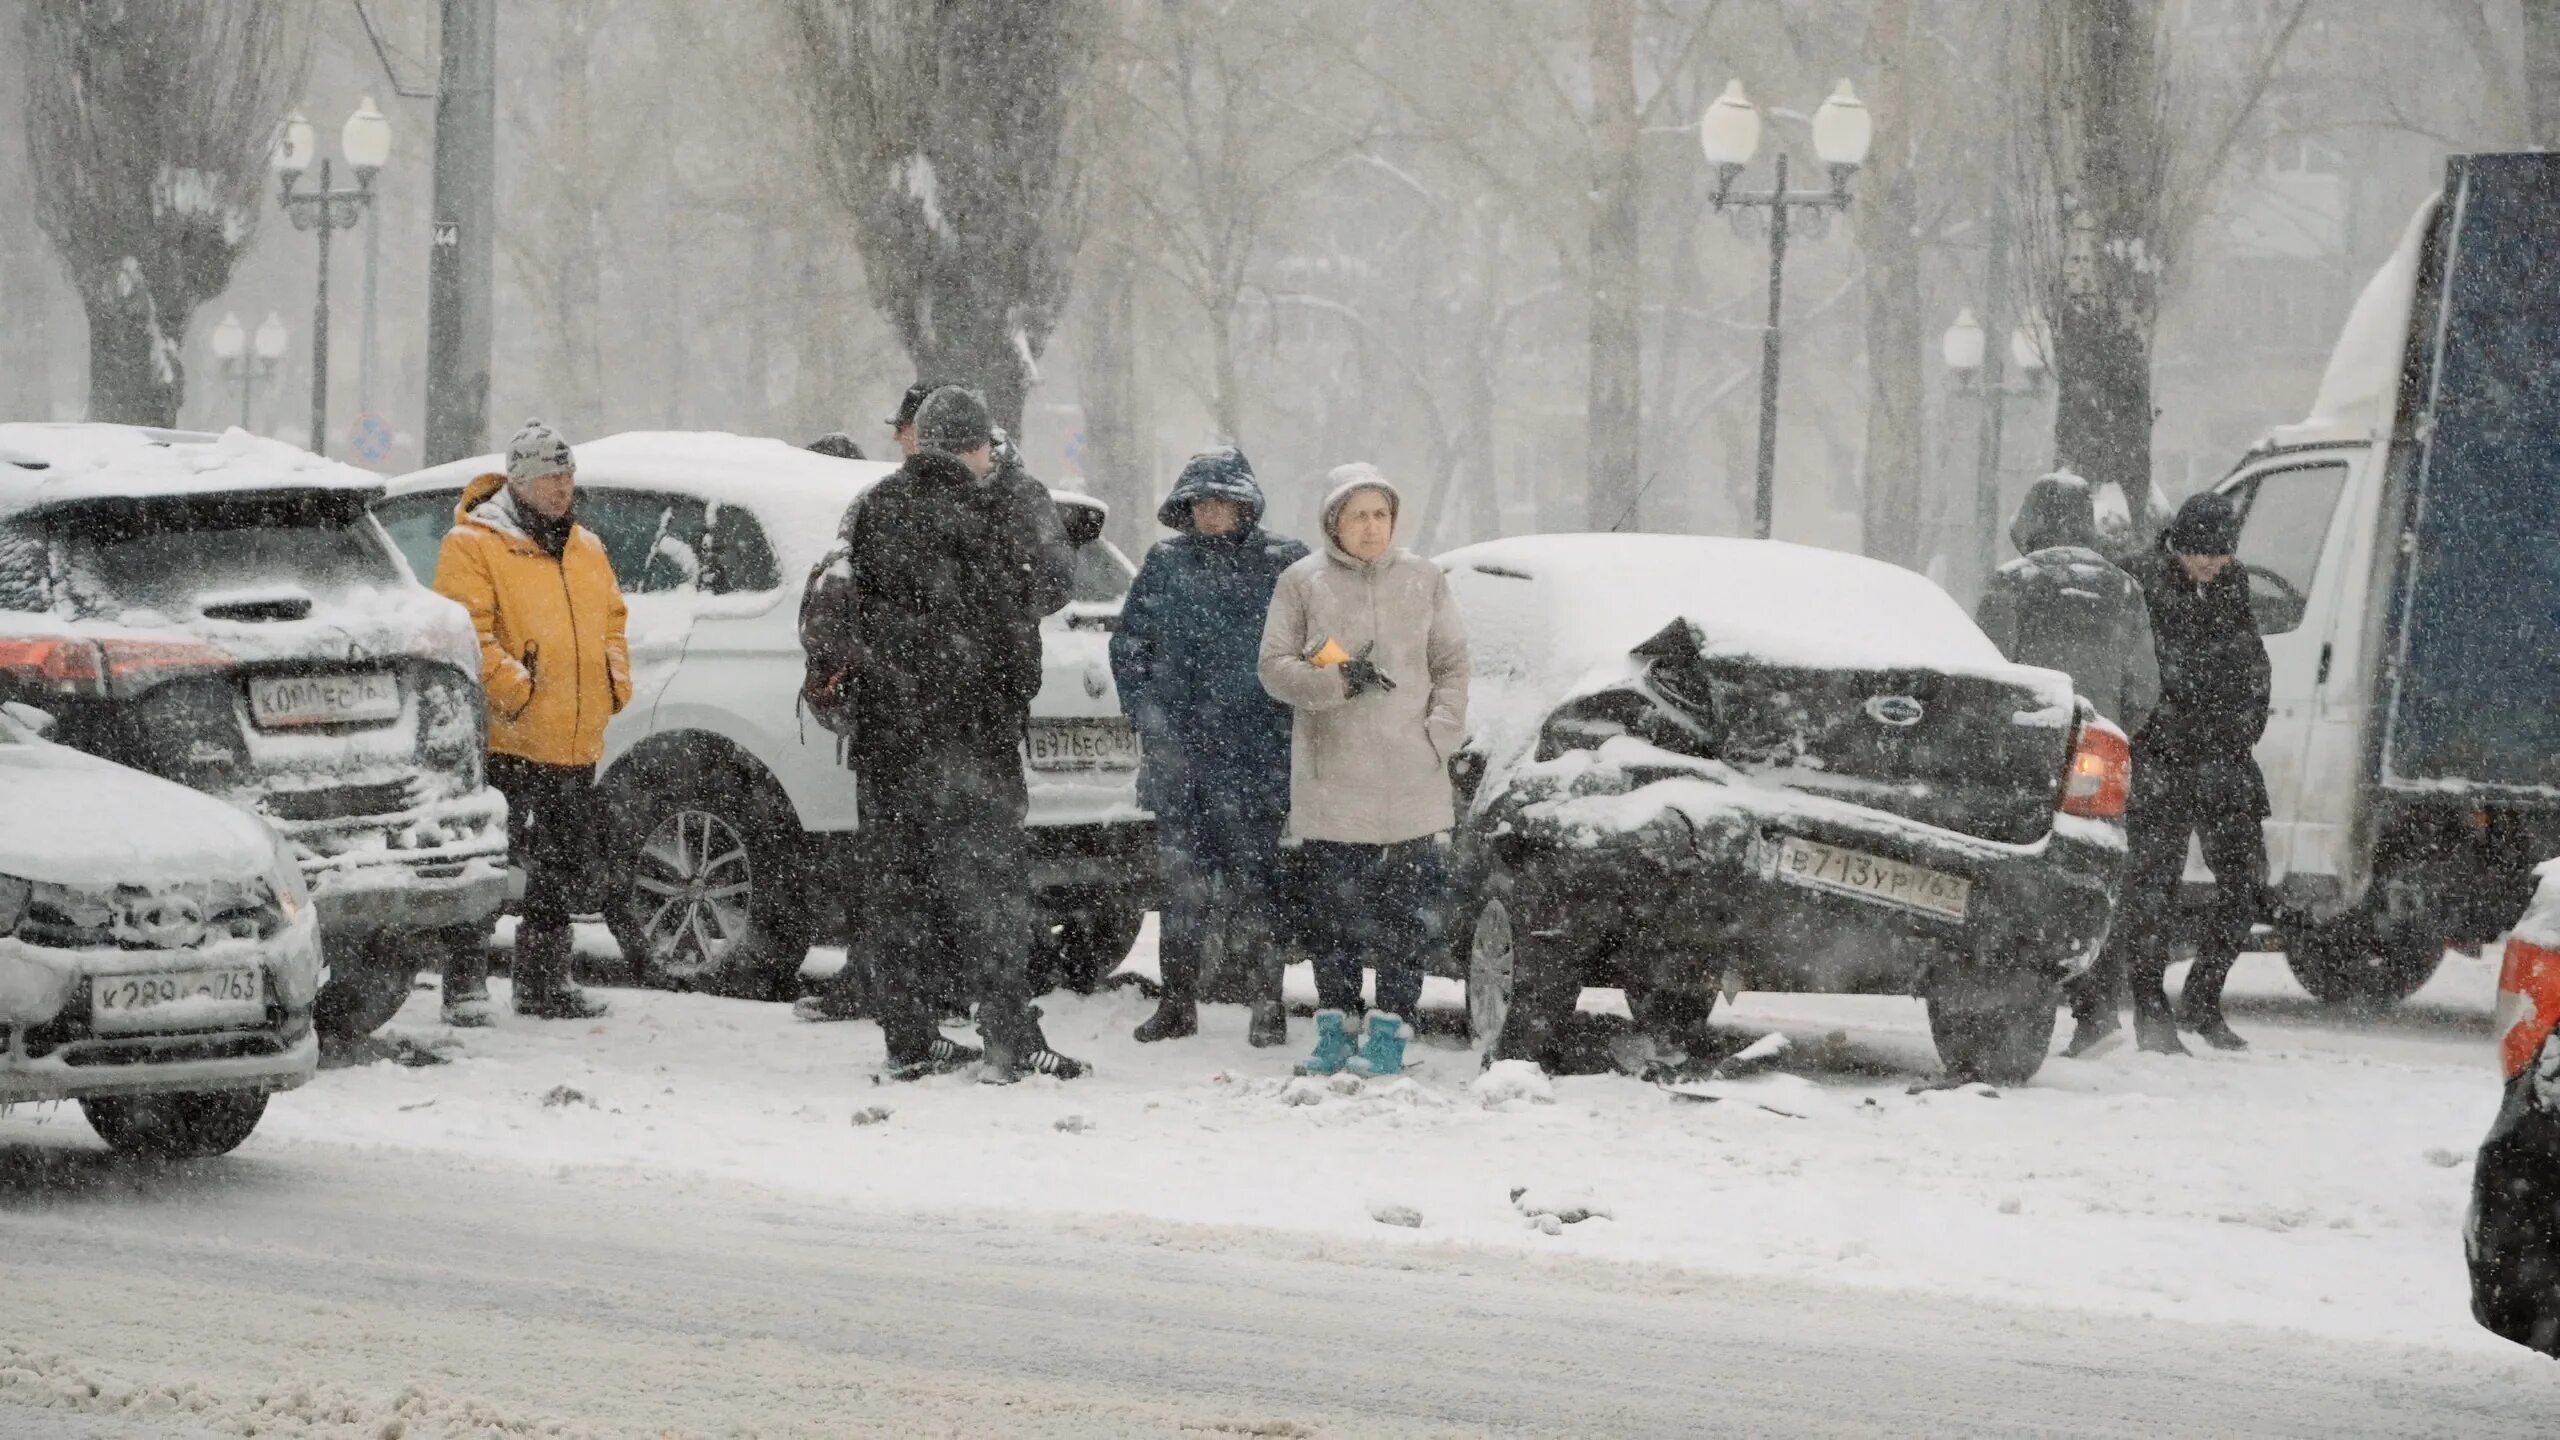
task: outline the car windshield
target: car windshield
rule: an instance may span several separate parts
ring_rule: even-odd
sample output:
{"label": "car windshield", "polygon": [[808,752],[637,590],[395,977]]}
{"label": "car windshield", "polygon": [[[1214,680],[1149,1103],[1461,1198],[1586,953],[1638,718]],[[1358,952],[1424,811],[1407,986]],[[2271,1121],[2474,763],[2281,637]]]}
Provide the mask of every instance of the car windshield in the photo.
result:
{"label": "car windshield", "polygon": [[399,568],[376,530],[365,522],[361,505],[337,496],[279,492],[170,500],[102,502],[55,511],[47,526],[63,553],[62,586],[77,613],[103,619],[138,609],[174,616],[193,614],[210,597],[291,588],[321,594],[399,584]]}

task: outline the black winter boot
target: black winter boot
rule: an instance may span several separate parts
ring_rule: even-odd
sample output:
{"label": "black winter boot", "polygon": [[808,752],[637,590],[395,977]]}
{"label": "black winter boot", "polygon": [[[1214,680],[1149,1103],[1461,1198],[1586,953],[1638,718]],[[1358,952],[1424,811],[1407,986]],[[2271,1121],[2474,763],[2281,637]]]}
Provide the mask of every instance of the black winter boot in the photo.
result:
{"label": "black winter boot", "polygon": [[2199,959],[2190,969],[2179,1000],[2178,1020],[2181,1027],[2196,1032],[2210,1047],[2231,1053],[2247,1049],[2248,1042],[2231,1029],[2221,1009],[2221,994],[2237,956],[2213,956]]}
{"label": "black winter boot", "polygon": [[2162,984],[2156,976],[2138,977],[2131,988],[2137,1044],[2145,1052],[2183,1056],[2191,1054],[2178,1038],[2176,1022]]}
{"label": "black winter boot", "polygon": [[1194,1036],[1198,1031],[1198,1005],[1191,1000],[1178,998],[1168,991],[1160,1000],[1157,1010],[1134,1030],[1134,1039],[1141,1044]]}
{"label": "black winter boot", "polygon": [[457,936],[446,946],[441,981],[441,1012],[444,1023],[455,1028],[487,1028],[494,1023],[495,1014],[487,987],[488,960],[479,935]]}
{"label": "black winter boot", "polygon": [[1271,1048],[1287,1045],[1287,1012],[1283,1001],[1273,998],[1261,998],[1251,1002],[1247,1039],[1254,1048]]}
{"label": "black winter boot", "polygon": [[601,1017],[609,1012],[609,1004],[588,994],[571,979],[571,933],[565,925],[555,929],[519,928],[514,966],[514,1011],[521,1017],[548,1020],[581,1020]]}

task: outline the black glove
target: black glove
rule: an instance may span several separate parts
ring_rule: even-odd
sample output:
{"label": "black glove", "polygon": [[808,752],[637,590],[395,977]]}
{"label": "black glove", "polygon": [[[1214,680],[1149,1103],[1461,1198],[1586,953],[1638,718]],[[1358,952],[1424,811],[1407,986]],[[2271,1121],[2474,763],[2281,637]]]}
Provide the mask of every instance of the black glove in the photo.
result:
{"label": "black glove", "polygon": [[1346,685],[1346,698],[1356,699],[1365,693],[1391,691],[1396,688],[1395,682],[1381,671],[1365,654],[1345,662],[1340,666]]}

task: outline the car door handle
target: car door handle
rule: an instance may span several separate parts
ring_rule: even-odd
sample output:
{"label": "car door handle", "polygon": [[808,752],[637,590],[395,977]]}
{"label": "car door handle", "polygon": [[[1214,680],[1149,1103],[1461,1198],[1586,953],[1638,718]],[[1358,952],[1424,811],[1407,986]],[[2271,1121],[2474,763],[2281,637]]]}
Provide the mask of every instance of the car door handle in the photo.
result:
{"label": "car door handle", "polygon": [[2333,643],[2324,642],[2319,653],[2315,677],[2315,685],[2324,685],[2330,674],[2333,655]]}

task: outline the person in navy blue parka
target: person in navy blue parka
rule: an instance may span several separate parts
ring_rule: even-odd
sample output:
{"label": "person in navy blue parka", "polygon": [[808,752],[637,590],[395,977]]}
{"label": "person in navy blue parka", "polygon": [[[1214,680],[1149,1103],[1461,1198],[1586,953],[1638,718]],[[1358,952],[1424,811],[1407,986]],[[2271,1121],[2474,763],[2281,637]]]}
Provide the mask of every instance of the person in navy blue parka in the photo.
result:
{"label": "person in navy blue parka", "polygon": [[1265,500],[1247,459],[1232,447],[1194,455],[1158,511],[1159,523],[1179,533],[1151,548],[1132,587],[1110,648],[1120,698],[1143,742],[1140,800],[1154,813],[1166,887],[1160,927],[1161,1004],[1135,1034],[1141,1043],[1195,1034],[1203,958],[1213,932],[1224,931],[1224,971],[1251,977],[1250,1041],[1259,1047],[1286,1043],[1280,987],[1281,840],[1290,795],[1291,711],[1266,693],[1257,675],[1258,650],[1272,593],[1280,573],[1310,552],[1305,545],[1261,528]]}

